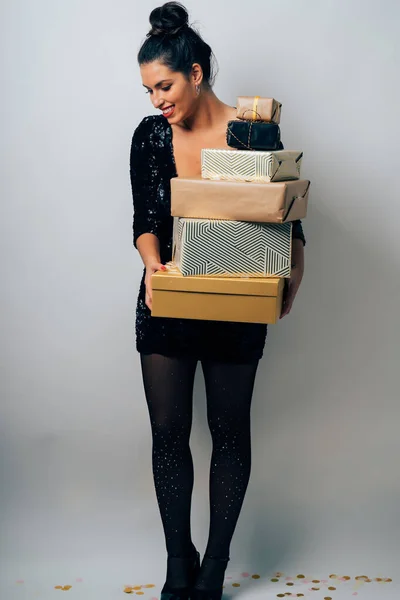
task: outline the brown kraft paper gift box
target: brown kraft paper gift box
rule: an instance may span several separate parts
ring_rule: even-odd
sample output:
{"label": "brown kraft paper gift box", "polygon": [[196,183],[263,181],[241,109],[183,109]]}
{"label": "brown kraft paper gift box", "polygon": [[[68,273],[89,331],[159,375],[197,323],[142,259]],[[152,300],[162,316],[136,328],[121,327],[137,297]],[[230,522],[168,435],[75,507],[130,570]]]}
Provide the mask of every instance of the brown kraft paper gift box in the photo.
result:
{"label": "brown kraft paper gift box", "polygon": [[240,96],[237,100],[237,118],[243,120],[258,121],[273,122],[279,124],[280,122],[282,104],[273,98],[269,98],[256,96]]}
{"label": "brown kraft paper gift box", "polygon": [[152,275],[152,317],[161,317],[238,322],[273,324],[277,322],[280,317],[285,280],[281,278],[252,279],[244,278],[219,278],[188,276],[184,277],[174,265],[168,264],[168,271],[158,271]]}
{"label": "brown kraft paper gift box", "polygon": [[206,180],[200,177],[194,178],[182,178],[176,177],[171,179],[171,214],[178,217],[216,219],[240,221],[281,223],[306,218],[310,183],[306,180],[298,180],[266,183]]}

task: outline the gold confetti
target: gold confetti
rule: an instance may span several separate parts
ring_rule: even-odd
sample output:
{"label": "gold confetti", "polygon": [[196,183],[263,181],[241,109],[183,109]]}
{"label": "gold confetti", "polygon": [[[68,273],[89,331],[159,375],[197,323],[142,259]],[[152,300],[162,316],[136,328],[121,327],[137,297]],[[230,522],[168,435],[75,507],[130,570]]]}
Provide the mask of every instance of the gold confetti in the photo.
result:
{"label": "gold confetti", "polygon": [[335,591],[336,589],[336,587],[331,586],[327,588],[331,591]]}
{"label": "gold confetti", "polygon": [[272,577],[271,582],[279,582],[279,579],[277,578],[273,578]]}
{"label": "gold confetti", "polygon": [[277,594],[277,597],[280,598],[284,598],[285,596],[285,594],[284,594],[280,593],[282,594]]}
{"label": "gold confetti", "polygon": [[154,588],[155,586],[155,584],[147,584],[141,587],[148,588]]}
{"label": "gold confetti", "polygon": [[285,584],[288,586],[292,586],[295,584],[293,582],[289,582]]}
{"label": "gold confetti", "polygon": [[335,574],[331,574],[329,577],[329,578],[334,579],[338,578],[337,577],[337,575]]}
{"label": "gold confetti", "polygon": [[136,592],[136,595],[144,595],[144,592]]}
{"label": "gold confetti", "polygon": [[321,589],[318,587],[317,587],[310,588],[314,591],[318,591]]}
{"label": "gold confetti", "polygon": [[259,579],[261,577],[257,574],[255,574],[251,576],[253,577],[251,578],[255,579]]}
{"label": "gold confetti", "polygon": [[57,589],[65,591],[69,591],[72,587],[71,585],[62,586],[58,585],[59,586],[55,586],[55,589]]}
{"label": "gold confetti", "polygon": [[332,598],[330,597],[325,597],[324,600],[332,600]]}
{"label": "gold confetti", "polygon": [[349,576],[345,576],[341,578],[345,580],[347,581],[351,580],[351,577]]}
{"label": "gold confetti", "polygon": [[240,583],[233,583],[232,586],[235,587],[240,587]]}
{"label": "gold confetti", "polygon": [[284,573],[278,572],[276,572],[275,576],[278,577],[280,577],[284,575]]}
{"label": "gold confetti", "polygon": [[296,576],[298,577],[297,578],[301,579],[305,578],[305,575],[301,574],[300,574]]}
{"label": "gold confetti", "polygon": [[320,583],[320,580],[312,580],[312,583],[316,583],[316,584]]}

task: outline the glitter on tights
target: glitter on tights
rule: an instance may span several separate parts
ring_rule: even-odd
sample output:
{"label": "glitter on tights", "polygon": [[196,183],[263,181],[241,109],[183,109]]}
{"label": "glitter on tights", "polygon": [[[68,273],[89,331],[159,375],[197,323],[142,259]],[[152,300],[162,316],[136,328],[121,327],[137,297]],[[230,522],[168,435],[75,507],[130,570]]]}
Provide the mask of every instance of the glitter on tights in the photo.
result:
{"label": "glitter on tights", "polygon": [[[155,354],[141,356],[143,379],[151,426],[153,443],[152,458],[155,489],[163,525],[168,553],[177,556],[186,556],[192,551],[190,520],[191,500],[194,480],[193,463],[189,442],[192,423],[192,396],[197,360],[167,357]],[[258,360],[252,364],[235,365],[210,361],[201,361],[206,385],[207,417],[213,445],[211,458],[209,487],[210,499],[210,527],[206,553],[210,556],[224,558],[229,556],[230,543],[237,523],[250,477],[251,455],[250,407]]]}

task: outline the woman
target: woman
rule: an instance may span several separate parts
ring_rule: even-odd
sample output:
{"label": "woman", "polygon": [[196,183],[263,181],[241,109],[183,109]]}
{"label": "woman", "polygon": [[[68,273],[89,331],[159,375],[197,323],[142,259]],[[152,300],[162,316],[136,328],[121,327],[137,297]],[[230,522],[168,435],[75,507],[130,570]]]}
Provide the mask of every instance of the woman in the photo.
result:
{"label": "woman", "polygon": [[[144,118],[135,130],[132,141],[130,167],[134,207],[134,241],[145,266],[139,294],[136,321],[137,350],[140,354],[145,393],[150,417],[153,440],[152,458],[155,488],[165,535],[167,552],[167,576],[160,600],[220,600],[230,546],[249,480],[251,463],[250,408],[257,366],[262,355],[266,336],[266,325],[159,318],[151,317],[152,292],[150,276],[172,258],[172,218],[170,214],[170,179],[176,176],[199,176],[201,167],[200,152],[203,147],[226,148],[227,121],[236,117],[236,110],[218,99],[212,89],[212,50],[189,24],[187,11],[180,3],[169,2],[151,12],[151,29],[138,54],[142,81],[153,105],[163,113]],[[197,361],[201,361],[206,386],[207,416],[213,444],[210,474],[210,526],[207,546],[202,562],[191,538],[190,514],[193,483],[193,465],[189,442],[192,419],[192,395]],[[281,317],[289,313],[303,274],[303,246],[305,242],[300,220],[293,226],[293,269]]]}

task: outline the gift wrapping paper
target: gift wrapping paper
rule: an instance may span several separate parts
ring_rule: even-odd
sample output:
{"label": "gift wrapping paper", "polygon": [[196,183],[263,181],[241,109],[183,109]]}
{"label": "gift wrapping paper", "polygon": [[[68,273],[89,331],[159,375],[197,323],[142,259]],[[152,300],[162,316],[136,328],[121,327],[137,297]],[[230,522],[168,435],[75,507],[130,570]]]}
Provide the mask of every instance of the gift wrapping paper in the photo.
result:
{"label": "gift wrapping paper", "polygon": [[258,222],[264,223],[269,222],[281,223],[305,218],[307,211],[310,181],[306,180],[297,180],[281,182],[262,183],[256,182],[215,181],[206,179],[200,177],[172,177],[171,182],[171,215],[179,217]]}
{"label": "gift wrapping paper", "polygon": [[258,151],[214,149],[201,149],[201,169],[202,177],[206,179],[233,181],[252,181],[266,183],[275,181],[296,180],[300,178],[301,165],[303,153],[298,151],[278,151],[274,152]]}
{"label": "gift wrapping paper", "polygon": [[262,277],[290,277],[291,267],[292,224],[258,223],[221,220],[180,218],[176,217],[174,221],[173,244],[173,261],[184,276],[196,275],[201,276]]}
{"label": "gift wrapping paper", "polygon": [[280,128],[278,124],[265,122],[256,122],[240,120],[230,120],[227,125],[226,141],[228,146],[242,150],[259,150],[274,151],[284,149],[280,137]]}
{"label": "gift wrapping paper", "polygon": [[260,121],[273,122],[279,124],[280,122],[282,104],[273,98],[269,98],[256,96],[239,96],[237,102],[237,118],[240,119],[254,121]]}

